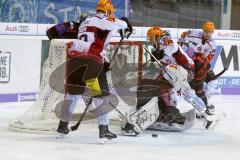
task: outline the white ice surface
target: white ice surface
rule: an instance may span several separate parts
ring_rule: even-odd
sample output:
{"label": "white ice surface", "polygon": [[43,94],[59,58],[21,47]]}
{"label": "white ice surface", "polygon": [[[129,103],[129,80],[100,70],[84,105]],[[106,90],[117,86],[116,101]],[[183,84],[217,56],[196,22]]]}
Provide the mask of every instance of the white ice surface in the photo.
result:
{"label": "white ice surface", "polygon": [[[139,137],[118,137],[118,144],[107,144],[103,145],[99,143],[97,125],[82,124],[77,132],[73,132],[63,139],[57,139],[52,135],[27,134],[10,131],[8,128],[8,122],[22,114],[26,110],[28,109],[29,103],[8,103],[0,104],[0,160],[84,160],[182,160],[240,160],[240,154],[240,96],[217,96],[212,99],[213,104],[215,104],[218,111],[224,111],[228,115],[226,119],[222,120],[214,130],[206,130],[201,127],[200,123],[197,123],[193,129],[182,132],[175,133],[173,132],[157,132],[147,131]],[[152,133],[158,134],[158,138],[152,138]],[[117,131],[116,126],[111,126],[111,130]]]}

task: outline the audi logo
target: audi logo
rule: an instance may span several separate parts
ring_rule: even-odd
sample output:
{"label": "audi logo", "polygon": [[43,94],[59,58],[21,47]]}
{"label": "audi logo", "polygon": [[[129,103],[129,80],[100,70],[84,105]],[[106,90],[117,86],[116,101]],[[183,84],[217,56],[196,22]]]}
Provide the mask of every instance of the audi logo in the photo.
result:
{"label": "audi logo", "polygon": [[29,30],[29,26],[19,26],[18,30],[20,31],[18,32],[28,32]]}
{"label": "audi logo", "polygon": [[238,32],[234,32],[230,34],[232,35],[230,36],[238,38],[240,37],[240,33]]}

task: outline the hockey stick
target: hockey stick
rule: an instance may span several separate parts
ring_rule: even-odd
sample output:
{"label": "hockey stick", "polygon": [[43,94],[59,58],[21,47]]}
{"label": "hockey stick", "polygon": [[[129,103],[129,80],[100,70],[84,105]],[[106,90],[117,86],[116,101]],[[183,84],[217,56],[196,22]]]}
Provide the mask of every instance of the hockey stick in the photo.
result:
{"label": "hockey stick", "polygon": [[125,119],[128,123],[128,118],[118,109],[116,108],[118,107],[114,106],[109,100],[109,104],[113,107],[111,108],[115,109],[116,113],[117,111],[121,119]]}
{"label": "hockey stick", "polygon": [[84,111],[80,117],[77,123],[69,128],[69,131],[73,131],[77,130],[81,123],[83,119],[83,118],[85,115],[88,109],[92,102],[93,98],[91,96],[88,102],[86,102],[86,106]]}
{"label": "hockey stick", "polygon": [[110,61],[108,62],[111,64],[118,51],[122,44],[124,39],[123,32],[121,29],[120,32],[119,31],[121,38],[118,45],[114,51],[113,55]]}
{"label": "hockey stick", "polygon": [[149,61],[150,63],[151,59],[150,59],[147,61],[142,65],[143,67],[148,64]]}
{"label": "hockey stick", "polygon": [[215,75],[209,78],[206,82],[207,83],[213,80],[215,80],[219,77],[224,73],[226,73],[224,72],[228,69],[226,68],[225,67],[222,71]]}
{"label": "hockey stick", "polygon": [[154,59],[158,64],[161,69],[173,80],[174,79],[171,74],[168,73],[166,69],[165,71],[165,69],[161,63],[162,62],[159,62],[155,56],[144,46],[143,47]]}

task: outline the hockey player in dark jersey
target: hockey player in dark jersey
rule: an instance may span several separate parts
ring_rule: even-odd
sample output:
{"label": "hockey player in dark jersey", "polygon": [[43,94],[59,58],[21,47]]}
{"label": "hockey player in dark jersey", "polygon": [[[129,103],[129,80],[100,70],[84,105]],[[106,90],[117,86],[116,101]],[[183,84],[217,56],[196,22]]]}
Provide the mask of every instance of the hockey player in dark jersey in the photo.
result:
{"label": "hockey player in dark jersey", "polygon": [[80,25],[88,16],[88,14],[86,13],[82,13],[80,17],[79,22],[70,21],[68,22],[60,23],[56,25],[55,25],[48,29],[46,33],[49,39],[49,40],[56,39],[76,39],[78,34],[78,30]]}

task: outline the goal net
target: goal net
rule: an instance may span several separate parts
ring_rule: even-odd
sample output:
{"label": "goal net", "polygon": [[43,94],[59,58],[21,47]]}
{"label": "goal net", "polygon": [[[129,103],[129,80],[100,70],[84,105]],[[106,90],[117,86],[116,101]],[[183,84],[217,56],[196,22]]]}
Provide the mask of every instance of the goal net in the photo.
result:
{"label": "goal net", "polygon": [[[44,64],[39,94],[36,102],[30,107],[28,111],[18,118],[8,124],[12,130],[23,132],[32,133],[51,133],[55,132],[58,125],[59,120],[55,114],[55,107],[58,102],[64,100],[64,89],[65,75],[63,74],[52,76],[53,72],[58,68],[64,71],[65,67],[66,59],[66,45],[69,40],[52,40],[50,45],[49,54],[47,59]],[[110,92],[118,97],[119,101],[117,108],[119,110],[124,114],[127,115],[132,106],[136,106],[136,95],[134,92],[138,83],[139,79],[141,79],[143,75],[143,68],[148,59],[143,55],[142,43],[137,41],[123,41],[111,64],[111,70],[107,74],[107,78]],[[119,46],[119,42],[112,42],[107,50],[107,56],[111,59],[115,50]],[[114,109],[110,114],[110,121],[119,121],[119,114]],[[79,102],[75,110],[77,114],[83,112],[85,106],[83,102]],[[50,78],[53,83],[59,84],[58,91],[49,85]],[[80,116],[73,116],[72,122],[74,125]],[[87,118],[85,116],[85,121]]]}

